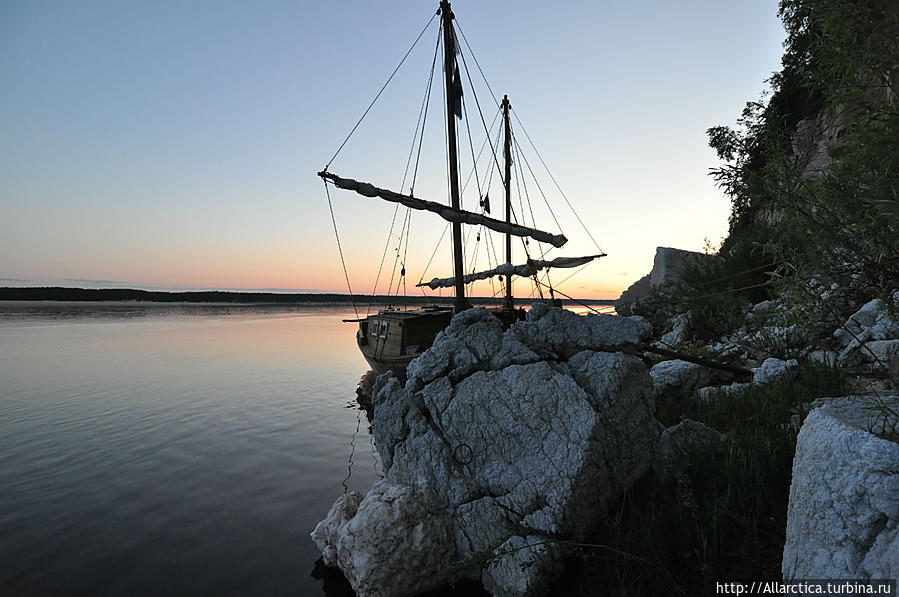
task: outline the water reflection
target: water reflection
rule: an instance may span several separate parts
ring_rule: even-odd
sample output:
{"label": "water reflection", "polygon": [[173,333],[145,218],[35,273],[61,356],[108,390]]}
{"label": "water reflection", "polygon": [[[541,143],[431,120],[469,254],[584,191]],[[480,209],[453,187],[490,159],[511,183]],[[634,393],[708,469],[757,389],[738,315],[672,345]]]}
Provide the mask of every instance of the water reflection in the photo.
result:
{"label": "water reflection", "polygon": [[[354,343],[354,330],[339,321],[348,310],[287,307],[55,304],[0,304],[0,479],[0,594],[81,594],[104,595],[213,594],[220,595],[321,594],[323,585],[307,572],[319,555],[308,535],[344,487],[365,492],[380,473],[366,422],[346,407],[366,366]],[[346,478],[349,454],[355,463],[350,478]],[[348,445],[359,422],[354,448]]]}

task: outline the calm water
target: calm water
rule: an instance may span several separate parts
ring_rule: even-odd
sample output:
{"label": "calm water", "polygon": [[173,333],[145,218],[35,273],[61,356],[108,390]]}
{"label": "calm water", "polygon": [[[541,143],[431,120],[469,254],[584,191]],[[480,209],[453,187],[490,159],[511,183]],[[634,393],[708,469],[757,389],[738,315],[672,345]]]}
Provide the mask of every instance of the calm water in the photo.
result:
{"label": "calm water", "polygon": [[[307,535],[342,490],[360,412],[352,408],[357,382],[367,368],[354,343],[354,325],[339,322],[353,310],[331,308],[190,306],[138,304],[0,303],[0,594],[49,595],[323,595],[322,583],[310,577],[318,553]],[[349,488],[367,491],[379,470],[363,413],[354,452]]]}

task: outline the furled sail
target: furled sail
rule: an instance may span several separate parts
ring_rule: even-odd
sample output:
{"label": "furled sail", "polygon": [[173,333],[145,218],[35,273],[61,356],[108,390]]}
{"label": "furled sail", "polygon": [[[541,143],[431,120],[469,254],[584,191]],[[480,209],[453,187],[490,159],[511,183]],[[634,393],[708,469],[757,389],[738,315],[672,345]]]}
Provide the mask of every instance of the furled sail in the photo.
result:
{"label": "furled sail", "polygon": [[372,184],[341,177],[323,170],[318,175],[324,179],[330,180],[339,188],[354,191],[366,197],[379,197],[388,201],[399,203],[409,208],[430,211],[436,213],[449,222],[456,222],[474,225],[482,225],[495,231],[522,237],[529,237],[541,242],[549,243],[556,247],[561,247],[567,242],[567,238],[561,234],[557,235],[512,223],[509,223],[472,212],[454,208],[435,202],[416,198],[410,195],[405,195],[376,187]]}
{"label": "furled sail", "polygon": [[[508,263],[502,264],[490,270],[465,275],[463,279],[465,284],[499,275],[500,276],[515,275],[525,277],[531,276],[543,269],[550,268],[571,268],[580,266],[590,262],[595,259],[605,256],[605,254],[599,254],[581,257],[558,257],[550,261],[542,260],[530,260],[525,264],[514,266]],[[435,278],[428,282],[417,284],[418,287],[427,286],[433,289],[451,287],[455,285],[455,277],[448,278]]]}

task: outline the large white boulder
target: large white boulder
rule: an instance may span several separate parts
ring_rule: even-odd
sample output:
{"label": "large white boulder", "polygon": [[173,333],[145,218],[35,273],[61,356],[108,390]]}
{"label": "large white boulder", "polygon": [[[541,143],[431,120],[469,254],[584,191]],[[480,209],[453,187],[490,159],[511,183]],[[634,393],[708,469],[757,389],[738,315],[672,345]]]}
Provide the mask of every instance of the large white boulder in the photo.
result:
{"label": "large white boulder", "polygon": [[[562,309],[534,307],[527,318],[504,331],[498,321],[483,309],[471,309],[454,317],[449,327],[436,338],[432,347],[409,367],[405,386],[390,376],[382,376],[375,385],[373,431],[389,483],[412,489],[426,502],[443,511],[457,559],[465,560],[492,551],[499,559],[496,565],[471,575],[481,580],[495,595],[536,595],[546,590],[546,580],[559,570],[560,549],[552,548],[553,539],[581,539],[620,492],[628,488],[647,471],[658,432],[650,377],[640,358],[616,351],[638,345],[647,339],[651,327],[641,318],[575,315]],[[523,572],[520,559],[526,556],[531,565]],[[509,549],[539,541],[542,546]]]}
{"label": "large white boulder", "polygon": [[363,499],[355,492],[340,497],[332,508],[327,518],[316,527],[312,534],[313,539],[322,551],[324,562],[329,565],[338,565],[359,597],[407,597],[437,587],[446,582],[444,573],[448,562],[455,558],[455,548],[442,510],[433,508],[425,497],[409,486],[398,485],[382,480],[377,482]]}
{"label": "large white boulder", "polygon": [[899,409],[899,397],[856,396],[848,398],[824,399],[807,417],[799,433],[794,460],[782,570],[785,579],[817,578],[838,579],[881,579],[899,577],[899,445],[895,444]]}

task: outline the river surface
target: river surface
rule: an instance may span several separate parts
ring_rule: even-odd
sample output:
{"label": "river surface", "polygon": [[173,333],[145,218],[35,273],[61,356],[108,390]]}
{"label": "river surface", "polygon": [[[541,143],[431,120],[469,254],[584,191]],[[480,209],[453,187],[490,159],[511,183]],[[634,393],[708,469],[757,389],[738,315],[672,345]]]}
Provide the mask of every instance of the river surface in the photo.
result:
{"label": "river surface", "polygon": [[340,320],[353,316],[352,309],[323,307],[176,305],[141,303],[0,303],[0,595],[324,595],[322,582],[311,577],[318,554],[308,535],[345,486],[365,492],[380,472],[364,413],[355,408],[355,388],[367,367],[354,342],[355,325]]}

